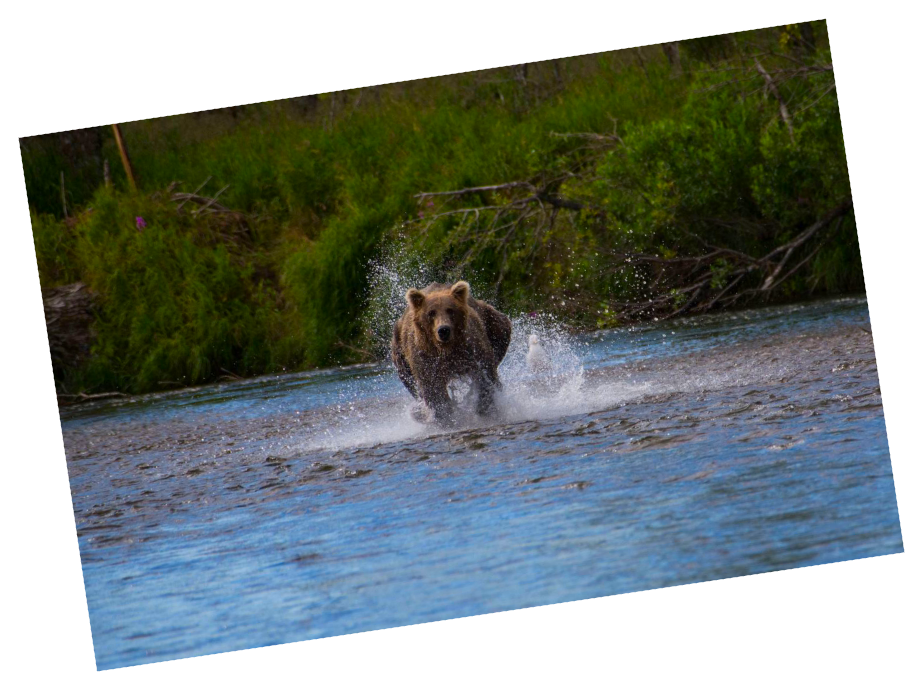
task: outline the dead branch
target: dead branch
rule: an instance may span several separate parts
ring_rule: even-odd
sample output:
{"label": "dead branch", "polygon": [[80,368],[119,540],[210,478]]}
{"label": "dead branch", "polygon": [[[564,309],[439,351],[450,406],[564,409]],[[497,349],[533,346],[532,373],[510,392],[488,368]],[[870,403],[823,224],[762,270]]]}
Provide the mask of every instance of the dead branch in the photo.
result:
{"label": "dead branch", "polygon": [[609,143],[613,141],[621,142],[621,138],[616,135],[610,135],[591,132],[577,132],[569,133],[549,132],[549,136],[557,138],[566,139],[578,138]]}
{"label": "dead branch", "polygon": [[227,213],[233,212],[229,208],[217,203],[215,198],[205,197],[190,193],[174,193],[171,197],[171,201],[181,201],[180,206],[188,201],[200,205],[202,208],[196,210],[200,212],[207,209],[218,212]]}
{"label": "dead branch", "polygon": [[539,189],[531,183],[522,181],[442,192],[423,192],[416,194],[414,198],[426,198],[440,196],[460,196],[487,191],[517,188],[528,188],[534,192],[530,196],[514,199],[504,205],[493,205],[455,209],[428,216],[429,219],[434,219],[444,216],[461,213],[465,214],[477,211],[496,210],[507,210],[513,208],[518,208],[534,202],[540,203],[544,202],[556,208],[565,208],[571,210],[580,210],[587,208],[587,204],[571,199],[564,198],[548,190],[548,187],[555,186],[562,178],[557,178]]}
{"label": "dead branch", "polygon": [[67,405],[82,402],[86,402],[96,400],[119,398],[124,398],[128,396],[120,392],[108,392],[93,394],[89,394],[81,392],[76,394],[57,393],[57,398],[59,405]]}
{"label": "dead branch", "polygon": [[800,108],[792,115],[797,115],[809,109],[815,105],[825,96],[832,90],[836,87],[835,81],[829,85],[817,98],[807,105]]}
{"label": "dead branch", "polygon": [[204,186],[213,178],[210,174],[192,193],[188,198],[183,199],[177,207],[178,212],[190,197],[191,198],[199,193]]}
{"label": "dead branch", "polygon": [[228,189],[230,185],[228,184],[217,192],[214,197],[210,198],[207,203],[201,206],[200,208],[193,212],[195,216],[196,215],[203,212],[207,210],[211,207],[216,205],[216,201],[221,194]]}
{"label": "dead branch", "polygon": [[772,77],[764,68],[757,58],[754,58],[755,66],[766,82],[768,88],[779,102],[781,116],[787,128],[792,143],[794,144],[795,142],[792,120],[785,102]]}
{"label": "dead branch", "polygon": [[776,248],[760,260],[762,262],[768,261],[771,257],[786,251],[786,255],[790,255],[789,249],[798,247],[806,242],[821,229],[834,220],[843,216],[851,210],[854,205],[850,196],[815,223],[810,226],[804,231],[791,241]]}
{"label": "dead branch", "polygon": [[341,340],[336,341],[337,346],[355,353],[362,357],[364,361],[375,361],[378,359],[374,353],[366,349],[349,344]]}
{"label": "dead branch", "polygon": [[496,191],[520,187],[524,187],[534,190],[534,186],[527,182],[523,181],[516,181],[507,183],[468,188],[457,190],[438,192],[422,192],[414,195],[414,198],[425,198],[441,196],[459,196],[488,191]]}
{"label": "dead branch", "polygon": [[[642,254],[610,252],[611,256],[624,260],[614,271],[618,271],[626,264],[641,264],[660,268],[647,288],[660,290],[659,294],[642,301],[613,303],[620,311],[617,317],[628,322],[640,316],[673,310],[664,314],[664,318],[670,318],[689,311],[704,312],[714,308],[730,306],[743,298],[766,296],[793,276],[813,259],[842,224],[843,218],[853,207],[851,198],[847,198],[824,216],[789,241],[773,249],[758,259],[730,248],[707,246],[713,251],[697,256],[667,258]],[[791,258],[814,239],[834,221],[839,221],[833,232],[814,243],[813,248],[788,270],[783,272]],[[724,283],[720,288],[714,285],[715,276],[714,267],[719,260],[724,261]],[[756,287],[734,292],[741,282],[755,274],[761,278]],[[708,301],[698,302],[710,286],[719,290]],[[680,306],[676,306],[678,300],[684,300]]]}

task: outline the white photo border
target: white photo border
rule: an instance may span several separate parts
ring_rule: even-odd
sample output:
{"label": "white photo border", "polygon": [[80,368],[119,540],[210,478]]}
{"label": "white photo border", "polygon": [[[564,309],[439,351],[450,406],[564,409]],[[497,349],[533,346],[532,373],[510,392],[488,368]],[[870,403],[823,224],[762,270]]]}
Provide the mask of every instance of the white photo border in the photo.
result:
{"label": "white photo border", "polygon": [[[2,124],[3,142],[39,388],[82,679],[86,687],[454,633],[766,587],[921,564],[883,302],[844,39],[839,3],[831,1],[630,31],[405,64],[58,115]],[[295,97],[628,48],[825,19],[830,42],[873,336],[904,549],[903,553],[786,570],[490,614],[128,667],[97,671],[64,451],[64,442],[54,384],[19,139],[30,136]]]}

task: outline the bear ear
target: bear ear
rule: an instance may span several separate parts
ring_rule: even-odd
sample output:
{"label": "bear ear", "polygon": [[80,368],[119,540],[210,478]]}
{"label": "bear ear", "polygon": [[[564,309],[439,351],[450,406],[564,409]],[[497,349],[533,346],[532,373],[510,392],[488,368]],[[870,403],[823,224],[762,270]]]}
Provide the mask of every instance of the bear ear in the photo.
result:
{"label": "bear ear", "polygon": [[406,299],[409,306],[414,309],[419,309],[425,301],[425,297],[424,293],[417,289],[409,289],[406,294]]}
{"label": "bear ear", "polygon": [[452,286],[451,290],[452,296],[461,302],[466,303],[469,297],[470,287],[466,281],[458,281]]}

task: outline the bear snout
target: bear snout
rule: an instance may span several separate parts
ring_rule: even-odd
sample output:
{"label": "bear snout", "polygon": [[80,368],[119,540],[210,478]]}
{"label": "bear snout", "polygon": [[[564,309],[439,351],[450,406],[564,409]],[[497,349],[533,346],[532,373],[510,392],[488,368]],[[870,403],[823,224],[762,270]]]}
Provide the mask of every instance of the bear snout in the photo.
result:
{"label": "bear snout", "polygon": [[451,327],[447,325],[442,325],[437,328],[437,336],[440,341],[444,343],[450,339],[451,335]]}

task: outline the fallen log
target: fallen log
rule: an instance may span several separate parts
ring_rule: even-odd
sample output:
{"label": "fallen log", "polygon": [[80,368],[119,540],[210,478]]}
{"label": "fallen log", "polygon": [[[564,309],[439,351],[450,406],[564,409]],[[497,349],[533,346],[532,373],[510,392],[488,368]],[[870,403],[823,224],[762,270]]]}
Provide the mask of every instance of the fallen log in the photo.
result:
{"label": "fallen log", "polygon": [[76,394],[57,393],[57,398],[59,405],[68,405],[83,402],[98,400],[129,397],[125,394],[120,392],[109,392],[90,394],[81,392]]}

